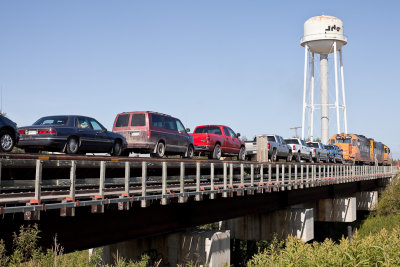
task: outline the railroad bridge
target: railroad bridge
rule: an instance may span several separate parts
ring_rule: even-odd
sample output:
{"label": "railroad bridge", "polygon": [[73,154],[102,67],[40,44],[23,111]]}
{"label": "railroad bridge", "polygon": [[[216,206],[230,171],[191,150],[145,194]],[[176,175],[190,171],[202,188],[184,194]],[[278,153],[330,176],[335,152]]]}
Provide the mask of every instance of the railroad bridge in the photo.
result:
{"label": "railroad bridge", "polygon": [[[276,232],[282,237],[292,234],[308,242],[314,238],[314,221],[327,222],[352,222],[356,220],[356,210],[371,210],[377,201],[378,193],[398,172],[393,166],[358,166],[343,164],[253,162],[109,157],[103,156],[34,155],[24,154],[0,154],[1,181],[0,214],[1,238],[8,240],[19,227],[33,221],[38,224],[41,231],[41,244],[50,247],[56,234],[59,242],[68,251],[104,246],[120,242],[124,246],[141,247],[137,244],[125,243],[129,240],[147,240],[147,247],[154,247],[157,238],[164,236],[164,244],[174,245],[176,250],[188,250],[183,243],[190,239],[212,247],[212,242],[219,242],[218,248],[229,246],[229,238],[248,240],[266,240]],[[209,233],[188,231],[191,227],[220,221],[220,230]],[[212,252],[208,251],[206,257],[209,264]],[[207,241],[198,241],[205,236]]]}

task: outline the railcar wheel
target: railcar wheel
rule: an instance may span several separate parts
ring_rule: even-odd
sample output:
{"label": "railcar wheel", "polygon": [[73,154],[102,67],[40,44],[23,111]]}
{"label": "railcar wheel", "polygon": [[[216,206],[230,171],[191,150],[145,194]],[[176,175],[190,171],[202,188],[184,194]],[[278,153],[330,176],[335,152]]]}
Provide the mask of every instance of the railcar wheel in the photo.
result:
{"label": "railcar wheel", "polygon": [[5,130],[1,130],[3,131],[0,131],[0,148],[2,152],[10,152],[13,148],[15,144],[14,139],[12,135],[9,131]]}
{"label": "railcar wheel", "polygon": [[67,142],[66,149],[67,154],[77,154],[79,149],[79,145],[78,141],[76,137],[70,137]]}

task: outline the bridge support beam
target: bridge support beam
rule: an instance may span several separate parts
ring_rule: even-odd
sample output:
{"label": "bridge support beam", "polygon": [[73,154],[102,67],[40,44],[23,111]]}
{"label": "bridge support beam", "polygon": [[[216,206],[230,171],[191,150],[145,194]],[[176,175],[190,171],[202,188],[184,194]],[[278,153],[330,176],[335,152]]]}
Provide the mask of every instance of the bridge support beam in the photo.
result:
{"label": "bridge support beam", "polygon": [[231,239],[250,240],[271,240],[276,233],[279,239],[283,239],[291,235],[296,236],[306,242],[314,239],[314,210],[311,208],[288,208],[290,209],[280,210],[273,212],[246,216],[225,221],[222,224],[222,228],[231,231]]}
{"label": "bridge support beam", "polygon": [[317,202],[316,217],[316,221],[327,222],[354,222],[356,219],[356,197],[339,197],[332,199],[322,199]]}
{"label": "bridge support beam", "polygon": [[376,210],[376,208],[378,201],[378,191],[366,191],[364,192],[357,192],[356,196],[357,202],[357,210],[365,211],[369,211]]}
{"label": "bridge support beam", "polygon": [[136,239],[105,246],[103,248],[102,257],[104,264],[114,264],[117,256],[121,258],[139,260],[141,256],[144,253],[150,256],[155,256],[163,259],[161,265],[175,266],[180,265],[185,266],[191,261],[197,266],[203,265],[207,266],[230,266],[230,235],[229,231],[194,231],[192,232],[184,232],[159,236],[143,239]]}

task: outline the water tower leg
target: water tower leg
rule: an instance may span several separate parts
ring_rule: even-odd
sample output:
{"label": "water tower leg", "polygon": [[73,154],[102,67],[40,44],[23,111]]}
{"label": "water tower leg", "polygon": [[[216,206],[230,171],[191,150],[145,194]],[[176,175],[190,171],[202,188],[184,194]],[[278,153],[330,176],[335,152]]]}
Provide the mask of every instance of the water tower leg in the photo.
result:
{"label": "water tower leg", "polygon": [[321,88],[320,92],[321,96],[321,141],[323,144],[327,144],[329,140],[329,93],[328,88],[329,90],[328,83],[328,55],[326,54],[321,54],[320,57],[320,80]]}
{"label": "water tower leg", "polygon": [[343,65],[342,54],[342,50],[339,50],[340,60],[341,78],[342,95],[343,101],[343,108],[344,122],[345,134],[347,134],[348,133],[347,128],[347,119],[346,102],[345,93],[344,80]]}
{"label": "water tower leg", "polygon": [[311,73],[311,102],[310,121],[310,141],[313,141],[314,139],[314,109],[315,111],[314,102],[314,88],[315,83],[314,74],[314,53],[312,53]]}
{"label": "water tower leg", "polygon": [[337,122],[337,134],[339,134],[341,133],[340,120],[339,101],[339,89],[338,85],[337,60],[337,44],[338,43],[334,42],[334,61],[335,73],[335,87],[336,99],[335,103]]}
{"label": "water tower leg", "polygon": [[306,43],[305,48],[305,56],[304,75],[304,81],[303,98],[303,102],[302,121],[302,139],[304,139],[305,135],[305,114],[307,105],[306,102],[306,96],[307,82],[307,78],[308,54],[308,46]]}

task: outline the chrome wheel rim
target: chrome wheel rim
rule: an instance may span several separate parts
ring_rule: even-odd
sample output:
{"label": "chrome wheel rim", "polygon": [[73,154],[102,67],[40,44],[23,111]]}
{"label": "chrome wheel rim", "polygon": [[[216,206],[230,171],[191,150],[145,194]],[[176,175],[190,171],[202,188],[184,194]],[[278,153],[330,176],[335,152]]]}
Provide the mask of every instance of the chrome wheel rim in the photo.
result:
{"label": "chrome wheel rim", "polygon": [[4,134],[1,138],[1,143],[2,149],[6,151],[11,150],[11,149],[13,145],[13,141],[12,137],[8,134]]}
{"label": "chrome wheel rim", "polygon": [[157,151],[159,156],[162,157],[164,156],[164,144],[163,143],[159,143],[158,147],[158,151]]}
{"label": "chrome wheel rim", "polygon": [[221,156],[221,151],[220,147],[217,147],[216,152],[216,156],[218,160]]}

